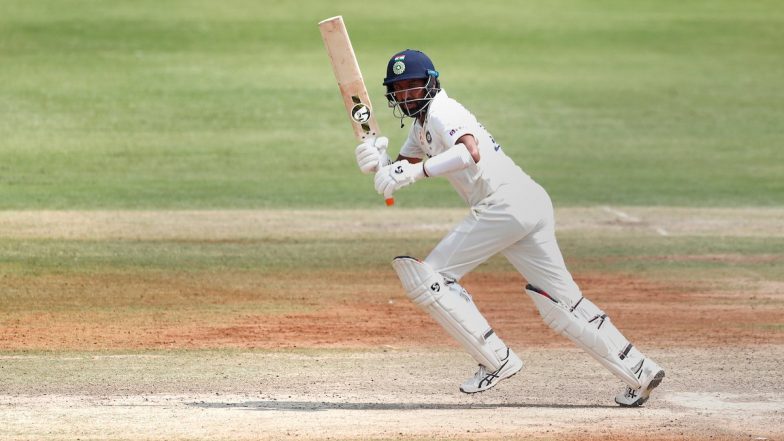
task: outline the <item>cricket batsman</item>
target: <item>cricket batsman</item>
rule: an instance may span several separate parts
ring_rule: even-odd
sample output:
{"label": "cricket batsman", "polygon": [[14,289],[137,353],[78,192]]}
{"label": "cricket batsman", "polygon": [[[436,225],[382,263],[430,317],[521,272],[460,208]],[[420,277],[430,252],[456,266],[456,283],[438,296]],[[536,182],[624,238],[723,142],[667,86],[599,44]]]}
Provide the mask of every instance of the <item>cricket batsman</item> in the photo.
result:
{"label": "cricket batsman", "polygon": [[413,124],[395,162],[381,161],[389,139],[382,137],[370,138],[356,148],[357,163],[364,174],[375,173],[375,189],[389,199],[396,191],[419,180],[441,176],[447,179],[470,208],[468,215],[449,232],[424,260],[403,256],[395,258],[392,264],[409,298],[438,322],[479,363],[478,371],[459,387],[462,392],[469,394],[485,391],[520,371],[524,364],[493,330],[474,303],[471,296],[459,283],[462,277],[495,254],[502,253],[528,282],[525,291],[535,304],[545,322],[556,332],[570,339],[626,384],[626,388],[616,395],[615,402],[622,406],[641,406],[665,376],[663,369],[629,342],[602,310],[583,295],[567,269],[556,240],[553,205],[547,192],[508,157],[490,134],[465,107],[447,95],[431,60],[423,52],[408,49],[397,53],[389,60],[383,84],[387,89],[386,96],[396,118],[413,118]]}

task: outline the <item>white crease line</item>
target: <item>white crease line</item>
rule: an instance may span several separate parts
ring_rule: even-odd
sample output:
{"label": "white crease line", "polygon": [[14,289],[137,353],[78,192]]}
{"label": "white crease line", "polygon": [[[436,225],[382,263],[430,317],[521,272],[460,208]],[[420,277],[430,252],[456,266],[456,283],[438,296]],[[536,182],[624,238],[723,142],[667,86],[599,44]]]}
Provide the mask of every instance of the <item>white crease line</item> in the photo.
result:
{"label": "white crease line", "polygon": [[614,209],[608,206],[603,206],[602,209],[606,212],[612,214],[617,217],[623,220],[630,222],[639,223],[640,219],[619,210]]}
{"label": "white crease line", "polygon": [[664,236],[669,236],[669,234],[664,228],[660,227],[655,227],[655,230],[659,235]]}

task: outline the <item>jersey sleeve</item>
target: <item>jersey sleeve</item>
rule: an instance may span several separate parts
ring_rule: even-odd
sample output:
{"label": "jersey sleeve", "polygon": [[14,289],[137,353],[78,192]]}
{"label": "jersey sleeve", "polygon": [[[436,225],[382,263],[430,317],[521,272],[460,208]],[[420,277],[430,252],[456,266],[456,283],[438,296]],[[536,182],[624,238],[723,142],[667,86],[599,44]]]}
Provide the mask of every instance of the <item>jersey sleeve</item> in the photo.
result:
{"label": "jersey sleeve", "polygon": [[445,102],[442,110],[432,121],[434,128],[439,130],[443,140],[450,146],[456,144],[457,140],[464,135],[469,133],[475,135],[472,130],[474,126],[474,119],[468,110],[454,100],[450,100]]}
{"label": "jersey sleeve", "polygon": [[423,159],[426,155],[420,146],[418,140],[415,139],[414,131],[414,127],[412,127],[406,140],[400,150],[399,155],[406,157]]}

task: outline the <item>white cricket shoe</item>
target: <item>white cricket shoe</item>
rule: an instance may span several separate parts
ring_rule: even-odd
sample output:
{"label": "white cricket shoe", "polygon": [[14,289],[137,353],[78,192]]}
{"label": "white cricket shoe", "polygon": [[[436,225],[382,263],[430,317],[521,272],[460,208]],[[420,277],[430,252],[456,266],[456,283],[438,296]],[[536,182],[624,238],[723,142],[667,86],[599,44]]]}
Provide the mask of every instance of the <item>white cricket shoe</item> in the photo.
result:
{"label": "white cricket shoe", "polygon": [[471,394],[484,391],[493,387],[499,382],[514,375],[522,369],[523,363],[521,360],[511,349],[507,348],[507,355],[500,368],[492,372],[488,371],[485,366],[480,364],[478,370],[473,377],[465,381],[460,387],[460,391],[464,393]]}
{"label": "white cricket shoe", "polygon": [[649,359],[643,359],[638,368],[634,371],[641,380],[641,387],[636,389],[627,386],[624,391],[620,392],[615,398],[615,402],[621,406],[626,407],[633,407],[642,406],[649,398],[652,390],[659,385],[665,376],[665,372],[656,363]]}

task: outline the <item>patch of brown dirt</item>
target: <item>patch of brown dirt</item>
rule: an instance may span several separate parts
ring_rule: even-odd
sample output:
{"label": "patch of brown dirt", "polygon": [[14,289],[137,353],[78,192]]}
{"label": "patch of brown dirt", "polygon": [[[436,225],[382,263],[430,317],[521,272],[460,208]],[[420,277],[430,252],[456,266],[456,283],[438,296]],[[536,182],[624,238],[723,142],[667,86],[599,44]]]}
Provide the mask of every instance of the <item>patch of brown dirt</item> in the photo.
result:
{"label": "patch of brown dirt", "polygon": [[[14,294],[13,307],[0,311],[0,350],[60,349],[227,348],[336,348],[456,346],[440,327],[407,299],[393,274],[312,272],[305,275],[243,273],[194,276],[153,276],[105,275],[94,278],[71,276],[3,280],[5,291]],[[755,294],[754,290],[717,290],[704,285],[674,286],[629,275],[583,274],[576,278],[586,296],[603,308],[630,339],[642,346],[713,346],[782,343],[784,339],[780,302]],[[509,344],[552,347],[572,344],[546,327],[532,303],[522,291],[523,279],[515,273],[474,273],[462,281],[492,325]],[[25,297],[24,288],[33,293]]]}
{"label": "patch of brown dirt", "polygon": [[[578,279],[585,295],[603,308],[630,339],[647,345],[668,346],[731,345],[781,343],[784,335],[780,326],[780,309],[772,305],[750,301],[749,293],[705,293],[627,276],[609,275],[586,275]],[[266,347],[353,347],[390,345],[396,347],[453,345],[452,341],[436,323],[407,300],[393,282],[391,298],[366,298],[359,300],[345,300],[315,312],[274,317],[251,316],[241,324],[202,332],[200,338],[221,340],[223,344],[232,344],[232,337]],[[505,340],[515,344],[554,347],[572,344],[567,340],[557,335],[544,324],[533,304],[522,291],[523,280],[515,274],[493,274],[471,275],[463,282],[490,323]],[[716,297],[724,300],[722,305],[715,305]]]}

